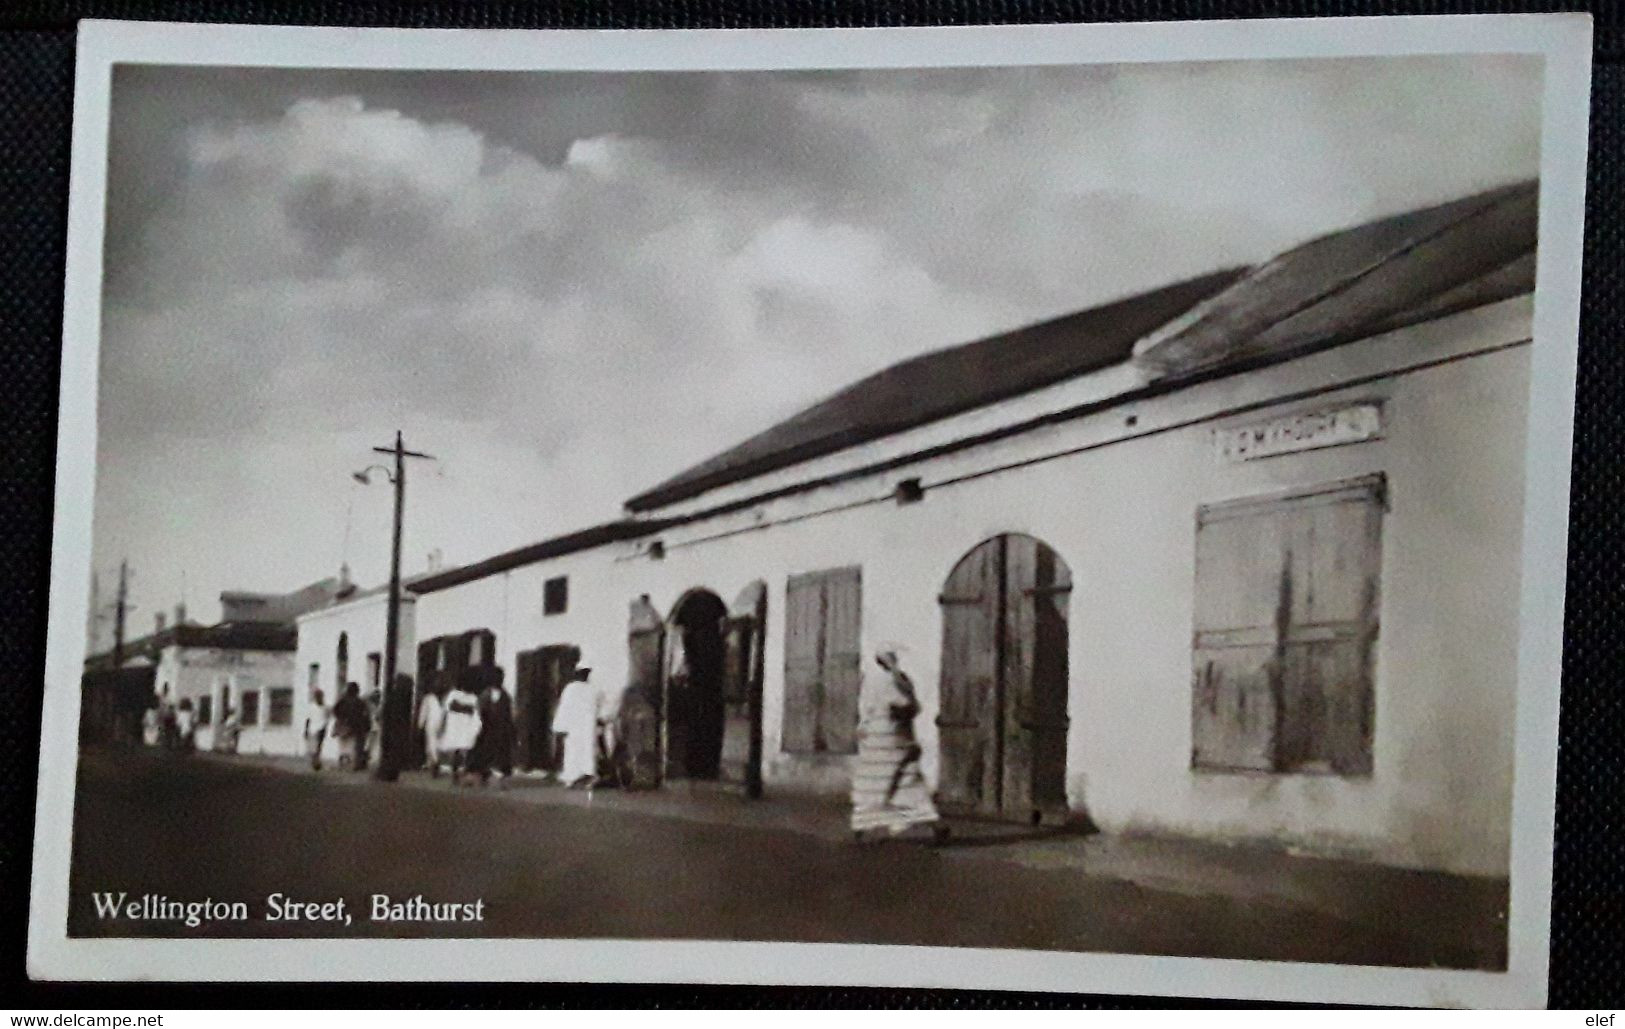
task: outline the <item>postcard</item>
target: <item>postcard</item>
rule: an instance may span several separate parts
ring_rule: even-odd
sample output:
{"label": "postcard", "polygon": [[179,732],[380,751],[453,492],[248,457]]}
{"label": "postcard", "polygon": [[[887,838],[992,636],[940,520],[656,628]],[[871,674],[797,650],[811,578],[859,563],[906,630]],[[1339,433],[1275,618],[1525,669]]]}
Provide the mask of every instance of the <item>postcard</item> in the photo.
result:
{"label": "postcard", "polygon": [[1439,1006],[1543,1006],[1591,30],[1586,15],[802,31],[474,32],[86,22],[79,37],[54,551],[29,966],[42,979],[695,982],[953,987]]}

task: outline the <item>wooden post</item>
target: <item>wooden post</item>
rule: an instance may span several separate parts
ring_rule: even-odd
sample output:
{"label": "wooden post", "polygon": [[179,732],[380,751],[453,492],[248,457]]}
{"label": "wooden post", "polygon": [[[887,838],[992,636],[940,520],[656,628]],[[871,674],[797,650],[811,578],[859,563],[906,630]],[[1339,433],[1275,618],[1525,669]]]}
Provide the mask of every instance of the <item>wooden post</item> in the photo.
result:
{"label": "wooden post", "polygon": [[404,745],[399,726],[411,722],[409,711],[403,718],[398,706],[411,703],[410,697],[402,698],[396,685],[401,579],[400,567],[405,499],[405,457],[430,459],[430,455],[405,450],[402,434],[398,429],[393,446],[373,450],[394,456],[394,512],[382,692],[382,704],[379,712],[380,752],[374,775],[378,781],[393,782],[398,778],[402,763],[401,754]]}
{"label": "wooden post", "polygon": [[125,623],[128,610],[127,597],[127,581],[128,577],[127,562],[121,559],[119,581],[116,602],[114,647],[113,652],[113,665],[115,669],[122,667],[125,636]]}

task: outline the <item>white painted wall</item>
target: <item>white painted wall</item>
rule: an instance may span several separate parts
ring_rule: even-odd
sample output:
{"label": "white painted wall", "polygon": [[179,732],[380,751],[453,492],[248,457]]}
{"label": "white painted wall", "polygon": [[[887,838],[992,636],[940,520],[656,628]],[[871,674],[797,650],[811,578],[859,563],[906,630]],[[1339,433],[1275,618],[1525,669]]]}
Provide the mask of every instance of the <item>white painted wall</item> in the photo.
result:
{"label": "white painted wall", "polygon": [[[330,709],[343,693],[337,678],[337,651],[340,634],[348,635],[347,681],[358,683],[364,697],[374,687],[369,678],[369,654],[382,655],[386,649],[388,592],[377,592],[301,616],[296,620],[298,643],[294,664],[296,683],[295,723],[302,742],[305,720],[317,713],[309,670],[316,665],[316,687],[322,692],[322,704]],[[403,592],[398,621],[397,666],[399,673],[416,675],[416,598]],[[330,739],[324,748],[324,759],[337,759],[336,744]]]}
{"label": "white painted wall", "polygon": [[[417,616],[418,639],[425,640],[475,629],[488,629],[495,633],[496,663],[505,670],[504,685],[513,693],[517,652],[548,645],[568,644],[582,648],[582,662],[594,669],[594,678],[614,689],[624,685],[627,660],[625,634],[630,599],[611,586],[613,567],[610,548],[602,547],[522,567],[464,584],[419,596]],[[560,575],[568,577],[568,602],[563,614],[543,615],[543,583]]]}
{"label": "white painted wall", "polygon": [[[551,641],[580,644],[606,683],[624,684],[626,603],[643,592],[666,614],[686,589],[704,585],[729,602],[753,579],[768,585],[764,724],[769,786],[810,781],[837,789],[844,778],[840,764],[813,769],[781,753],[784,588],[790,574],[852,564],[863,567],[863,637],[866,653],[883,640],[899,642],[926,709],[918,724],[929,776],[934,776],[940,620],[936,597],[952,566],[969,549],[999,532],[1028,532],[1055,548],[1072,570],[1068,798],[1107,829],[1152,828],[1236,838],[1263,838],[1407,865],[1504,876],[1507,865],[1528,350],[1530,301],[1519,299],[1097,414],[876,477],[855,480],[666,532],[664,559],[645,556],[646,541],[577,554],[422,597],[424,637],[483,626],[497,631],[499,659],[512,675],[512,652]],[[1373,473],[1387,475],[1392,508],[1385,520],[1373,772],[1367,779],[1199,773],[1190,770],[1190,684],[1195,512],[1200,504]],[[1372,399],[1385,405],[1385,439],[1238,464],[1220,462],[1211,443],[1214,429]],[[567,620],[540,619],[541,580],[569,570],[572,610]],[[928,485],[924,501],[901,508],[888,498],[896,481],[913,475]],[[896,447],[884,441],[842,456],[854,468]]]}
{"label": "white painted wall", "polygon": [[274,726],[267,724],[270,689],[294,687],[294,654],[286,652],[169,646],[162,651],[157,668],[155,688],[161,692],[167,684],[175,703],[190,698],[195,713],[202,696],[212,696],[211,724],[198,727],[194,740],[198,749],[211,749],[221,716],[222,689],[229,686],[233,708],[240,708],[240,699],[245,691],[259,691],[259,725],[242,728],[237,752],[253,754],[298,754],[303,746],[298,698],[299,692],[296,688],[294,714],[290,725]]}

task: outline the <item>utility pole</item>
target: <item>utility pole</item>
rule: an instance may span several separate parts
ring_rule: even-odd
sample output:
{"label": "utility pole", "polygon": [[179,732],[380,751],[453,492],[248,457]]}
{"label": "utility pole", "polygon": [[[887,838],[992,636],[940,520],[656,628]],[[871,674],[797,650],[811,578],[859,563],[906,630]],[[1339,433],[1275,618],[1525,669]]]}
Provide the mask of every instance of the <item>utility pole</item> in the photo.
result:
{"label": "utility pole", "polygon": [[121,560],[115,612],[115,633],[113,653],[113,667],[117,669],[122,667],[125,635],[125,622],[129,607],[127,601],[128,571],[126,560]]}
{"label": "utility pole", "polygon": [[430,455],[405,449],[401,433],[398,429],[393,447],[374,447],[374,452],[392,455],[394,459],[394,518],[383,676],[384,680],[383,703],[380,713],[380,759],[373,775],[380,781],[392,782],[397,779],[402,761],[401,751],[405,742],[402,729],[411,722],[411,710],[401,712],[401,705],[411,706],[412,697],[402,695],[396,684],[401,582],[401,556],[406,479],[405,458],[432,459]]}
{"label": "utility pole", "polygon": [[99,583],[99,574],[93,570],[90,585],[89,613],[87,619],[86,656],[90,657],[99,655],[101,638],[100,626],[104,615],[102,610]]}

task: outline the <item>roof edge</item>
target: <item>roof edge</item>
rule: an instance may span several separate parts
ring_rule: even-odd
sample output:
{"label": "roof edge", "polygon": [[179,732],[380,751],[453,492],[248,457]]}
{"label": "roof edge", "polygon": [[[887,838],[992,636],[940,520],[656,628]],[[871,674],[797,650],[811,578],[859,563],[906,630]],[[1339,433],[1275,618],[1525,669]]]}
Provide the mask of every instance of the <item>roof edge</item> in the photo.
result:
{"label": "roof edge", "polygon": [[[628,499],[623,505],[628,512],[644,513],[703,495],[713,489],[744,481],[879,439],[928,426],[1119,365],[1101,364],[1080,369],[1072,369],[980,396],[921,418],[907,418],[835,433],[684,481],[682,473]],[[1236,265],[1119,297],[1075,311],[919,354],[865,377],[803,410],[802,414],[831,401],[862,383],[899,368],[943,353],[1024,333],[1178,289],[1210,283],[1214,291],[1222,291],[1254,270],[1250,265]]]}
{"label": "roof edge", "polygon": [[661,530],[673,523],[671,519],[620,519],[526,545],[477,561],[418,579],[404,588],[417,595],[422,595],[520,568],[548,559],[572,554],[610,543],[639,538]]}

